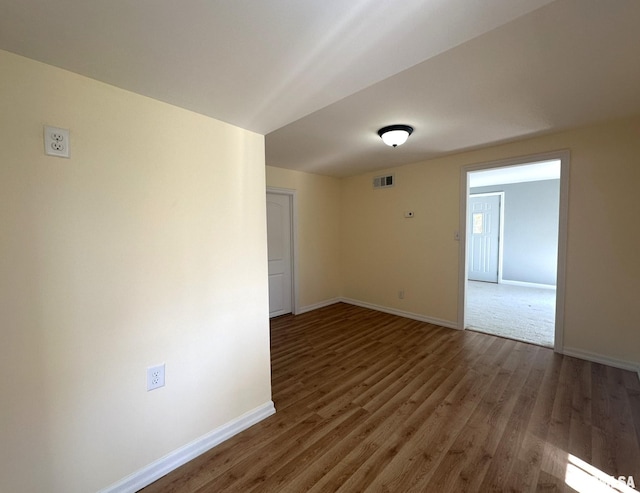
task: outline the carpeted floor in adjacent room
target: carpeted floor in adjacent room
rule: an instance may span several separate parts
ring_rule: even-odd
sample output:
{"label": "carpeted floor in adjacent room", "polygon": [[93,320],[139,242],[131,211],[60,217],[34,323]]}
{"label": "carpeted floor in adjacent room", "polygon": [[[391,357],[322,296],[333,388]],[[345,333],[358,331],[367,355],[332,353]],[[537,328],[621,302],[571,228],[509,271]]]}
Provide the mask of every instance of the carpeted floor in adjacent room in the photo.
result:
{"label": "carpeted floor in adjacent room", "polygon": [[554,340],[556,290],[551,289],[524,287],[511,285],[473,281],[468,281],[466,300],[466,325],[469,329],[553,348]]}

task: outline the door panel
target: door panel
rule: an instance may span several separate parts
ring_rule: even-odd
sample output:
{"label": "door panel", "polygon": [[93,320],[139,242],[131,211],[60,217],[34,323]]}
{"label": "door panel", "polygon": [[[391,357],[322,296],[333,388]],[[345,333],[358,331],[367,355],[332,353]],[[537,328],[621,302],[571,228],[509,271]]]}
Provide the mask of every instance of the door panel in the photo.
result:
{"label": "door panel", "polygon": [[292,269],[291,246],[291,209],[290,196],[286,195],[267,193],[267,224],[268,258],[269,311],[271,317],[292,312]]}
{"label": "door panel", "polygon": [[469,233],[469,264],[468,280],[474,280],[498,283],[500,217],[501,195],[469,195],[469,219],[468,223]]}

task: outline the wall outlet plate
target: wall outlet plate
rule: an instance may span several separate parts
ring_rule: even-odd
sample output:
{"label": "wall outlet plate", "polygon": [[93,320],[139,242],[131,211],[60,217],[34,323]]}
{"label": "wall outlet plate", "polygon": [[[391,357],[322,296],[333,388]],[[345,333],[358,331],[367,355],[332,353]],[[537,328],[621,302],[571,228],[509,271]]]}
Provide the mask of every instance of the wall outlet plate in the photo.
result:
{"label": "wall outlet plate", "polygon": [[70,157],[70,134],[69,130],[45,125],[44,128],[44,142],[45,154],[52,156],[68,158]]}
{"label": "wall outlet plate", "polygon": [[165,364],[163,364],[150,367],[147,368],[147,391],[153,390],[165,386]]}

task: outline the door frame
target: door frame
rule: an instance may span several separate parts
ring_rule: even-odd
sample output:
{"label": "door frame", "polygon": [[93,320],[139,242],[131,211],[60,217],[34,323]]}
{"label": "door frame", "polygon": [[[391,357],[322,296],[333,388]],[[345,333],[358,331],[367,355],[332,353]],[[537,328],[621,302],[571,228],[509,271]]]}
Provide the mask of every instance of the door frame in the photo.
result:
{"label": "door frame", "polygon": [[570,150],[559,150],[545,153],[536,154],[462,166],[460,177],[460,210],[459,227],[460,235],[459,262],[459,281],[458,328],[464,330],[466,326],[465,320],[467,279],[468,275],[467,222],[468,213],[469,173],[476,171],[494,168],[508,167],[553,160],[560,160],[560,187],[558,243],[555,323],[554,352],[562,353],[564,346],[564,315],[566,283],[566,262],[568,221]]}
{"label": "door frame", "polygon": [[299,303],[298,290],[298,274],[297,261],[298,257],[297,236],[297,194],[296,190],[291,189],[267,186],[266,193],[288,196],[291,214],[290,230],[291,246],[291,254],[292,298],[292,315],[298,314]]}
{"label": "door frame", "polygon": [[[504,214],[504,210],[505,192],[490,192],[470,194],[467,198],[468,199],[471,195],[475,197],[488,196],[500,196],[499,215],[498,248],[497,283],[502,283],[503,260]],[[465,229],[467,235],[469,235],[470,222],[467,216],[467,226]],[[468,244],[466,246],[468,249]]]}

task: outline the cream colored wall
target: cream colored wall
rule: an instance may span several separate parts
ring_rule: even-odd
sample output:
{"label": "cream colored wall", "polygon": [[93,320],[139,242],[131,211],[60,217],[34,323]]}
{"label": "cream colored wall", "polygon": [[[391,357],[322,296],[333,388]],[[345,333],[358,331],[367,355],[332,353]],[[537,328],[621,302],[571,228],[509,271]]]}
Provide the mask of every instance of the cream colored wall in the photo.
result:
{"label": "cream colored wall", "polygon": [[[342,194],[343,211],[342,236],[344,244],[343,271],[344,282],[343,293],[346,298],[425,316],[451,326],[456,317],[458,243],[452,239],[458,217],[458,205],[451,194],[456,192],[460,182],[456,172],[448,163],[433,162],[428,165],[403,166],[388,171],[395,175],[395,186],[388,188],[372,189],[372,178],[385,171],[344,179]],[[414,211],[414,218],[405,218],[404,213]],[[398,299],[399,290],[404,290],[404,299]]]}
{"label": "cream colored wall", "polygon": [[340,229],[341,213],[340,179],[267,166],[266,171],[266,186],[296,190],[298,266],[298,282],[299,306],[301,310],[336,298],[341,295]]}
{"label": "cream colored wall", "polygon": [[[640,310],[637,298],[640,291],[640,262],[638,258],[640,228],[636,227],[638,211],[637,187],[640,182],[640,117],[478,150],[388,170],[396,174],[396,185],[391,189],[372,190],[371,179],[384,171],[344,179],[342,192],[343,292],[345,297],[457,324],[459,245],[452,237],[459,228],[460,176],[462,166],[563,149],[571,150],[564,346],[568,349],[640,365]],[[403,213],[409,209],[415,212],[415,218],[405,220]],[[398,289],[405,289],[405,300],[398,299]]]}
{"label": "cream colored wall", "polygon": [[[0,51],[0,203],[0,330],[3,338],[0,347],[0,490],[10,492],[89,492],[106,486],[271,399],[266,256],[264,137],[253,133],[33,61]],[[43,154],[42,127],[44,123],[71,129],[71,159],[48,157]],[[166,362],[166,387],[147,393],[145,386],[146,366]]]}

